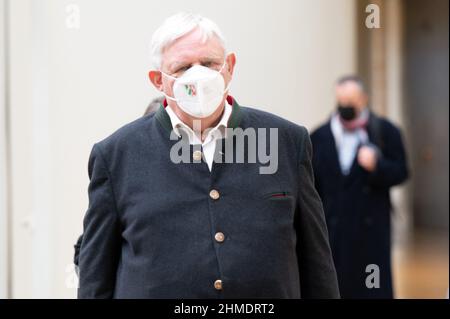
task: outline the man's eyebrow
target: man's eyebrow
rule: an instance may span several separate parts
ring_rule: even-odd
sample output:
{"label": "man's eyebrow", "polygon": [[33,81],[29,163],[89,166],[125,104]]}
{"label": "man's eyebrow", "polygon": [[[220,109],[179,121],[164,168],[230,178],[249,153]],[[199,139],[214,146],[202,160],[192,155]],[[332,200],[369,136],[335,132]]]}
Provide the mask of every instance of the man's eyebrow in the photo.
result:
{"label": "man's eyebrow", "polygon": [[[188,61],[176,61],[169,65],[169,67],[171,70],[175,70],[182,67],[188,66],[192,64],[192,62]],[[209,62],[219,62],[219,60],[223,59],[223,57],[217,56],[207,56],[209,57],[204,57],[200,58],[200,62],[202,63]]]}
{"label": "man's eyebrow", "polygon": [[213,61],[222,60],[224,57],[220,55],[209,55],[211,56],[206,56],[201,58],[202,61]]}
{"label": "man's eyebrow", "polygon": [[184,67],[190,65],[190,62],[182,62],[177,61],[173,62],[173,63],[169,65],[169,70],[174,71],[182,67]]}

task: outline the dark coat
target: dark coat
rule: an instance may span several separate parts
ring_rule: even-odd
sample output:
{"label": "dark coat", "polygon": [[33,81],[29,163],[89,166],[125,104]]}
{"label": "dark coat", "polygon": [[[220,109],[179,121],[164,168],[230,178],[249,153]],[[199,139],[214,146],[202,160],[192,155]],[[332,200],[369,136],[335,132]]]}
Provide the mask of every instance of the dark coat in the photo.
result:
{"label": "dark coat", "polygon": [[[318,128],[311,136],[313,147],[313,163],[316,187],[322,199],[327,222],[332,250],[338,277],[339,285],[342,298],[393,298],[390,251],[391,241],[391,204],[389,192],[390,187],[402,183],[408,176],[405,152],[400,132],[395,126],[386,120],[370,114],[367,130],[370,141],[379,147],[382,154],[377,163],[376,170],[372,173],[367,172],[359,165],[355,159],[349,175],[345,176],[341,173],[334,137],[331,130],[330,122]],[[366,278],[372,271],[366,273],[366,267],[371,264],[376,264],[380,271],[380,288],[367,289]]]}
{"label": "dark coat", "polygon": [[[268,113],[240,106],[230,99],[233,109],[228,126],[234,128],[278,128],[278,171],[273,175],[259,175],[260,163],[214,163],[211,173],[205,162],[174,164],[169,157],[170,148],[178,141],[168,139],[172,128],[168,114],[162,106],[156,113],[137,120],[127,125],[93,147],[89,162],[89,207],[84,219],[84,231],[79,258],[80,283],[78,293],[79,298],[332,298],[339,297],[336,274],[332,259],[322,204],[314,186],[311,158],[311,142],[306,129]],[[216,232],[222,232],[224,237],[217,239]],[[220,156],[221,149],[216,149],[216,156]],[[229,149],[221,148],[225,155]],[[219,192],[211,195],[213,189]]]}

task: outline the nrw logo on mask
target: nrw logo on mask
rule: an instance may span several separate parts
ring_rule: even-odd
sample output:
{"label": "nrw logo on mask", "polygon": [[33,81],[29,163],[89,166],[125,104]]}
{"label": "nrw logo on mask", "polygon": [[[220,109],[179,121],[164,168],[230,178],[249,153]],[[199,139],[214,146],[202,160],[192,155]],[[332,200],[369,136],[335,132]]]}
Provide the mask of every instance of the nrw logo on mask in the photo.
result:
{"label": "nrw logo on mask", "polygon": [[193,97],[197,96],[197,90],[195,85],[193,84],[186,84],[185,87],[186,92],[189,96],[193,96]]}

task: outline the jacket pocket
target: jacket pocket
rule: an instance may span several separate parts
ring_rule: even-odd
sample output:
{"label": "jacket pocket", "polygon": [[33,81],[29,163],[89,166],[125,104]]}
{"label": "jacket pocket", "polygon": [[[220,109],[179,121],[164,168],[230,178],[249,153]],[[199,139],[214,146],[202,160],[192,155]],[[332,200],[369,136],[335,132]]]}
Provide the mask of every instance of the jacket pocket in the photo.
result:
{"label": "jacket pocket", "polygon": [[292,198],[292,195],[287,191],[280,191],[276,192],[272,192],[268,193],[263,196],[264,199],[275,200],[284,200]]}

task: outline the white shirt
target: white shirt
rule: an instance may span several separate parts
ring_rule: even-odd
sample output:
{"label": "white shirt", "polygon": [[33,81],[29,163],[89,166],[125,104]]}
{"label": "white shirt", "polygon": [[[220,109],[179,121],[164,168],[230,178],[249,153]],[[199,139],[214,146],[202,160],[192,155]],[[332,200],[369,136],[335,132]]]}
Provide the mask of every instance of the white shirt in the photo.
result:
{"label": "white shirt", "polygon": [[166,110],[170,118],[174,132],[180,136],[180,129],[185,130],[188,134],[190,145],[201,144],[202,148],[202,153],[210,171],[211,171],[213,162],[216,145],[217,140],[225,137],[227,125],[232,112],[232,108],[226,100],[224,110],[221,118],[219,122],[215,127],[207,129],[203,133],[204,137],[203,141],[189,126],[182,122],[179,118],[171,108],[170,106],[166,106]]}
{"label": "white shirt", "polygon": [[[345,130],[342,124],[339,119],[339,116],[336,114],[331,117],[331,129],[334,136],[336,146],[341,170],[344,175],[348,175],[355,159],[357,150],[361,144],[368,144],[368,136],[366,131],[361,128],[350,131],[351,130]],[[369,117],[369,112],[365,109],[361,115],[363,117]]]}

